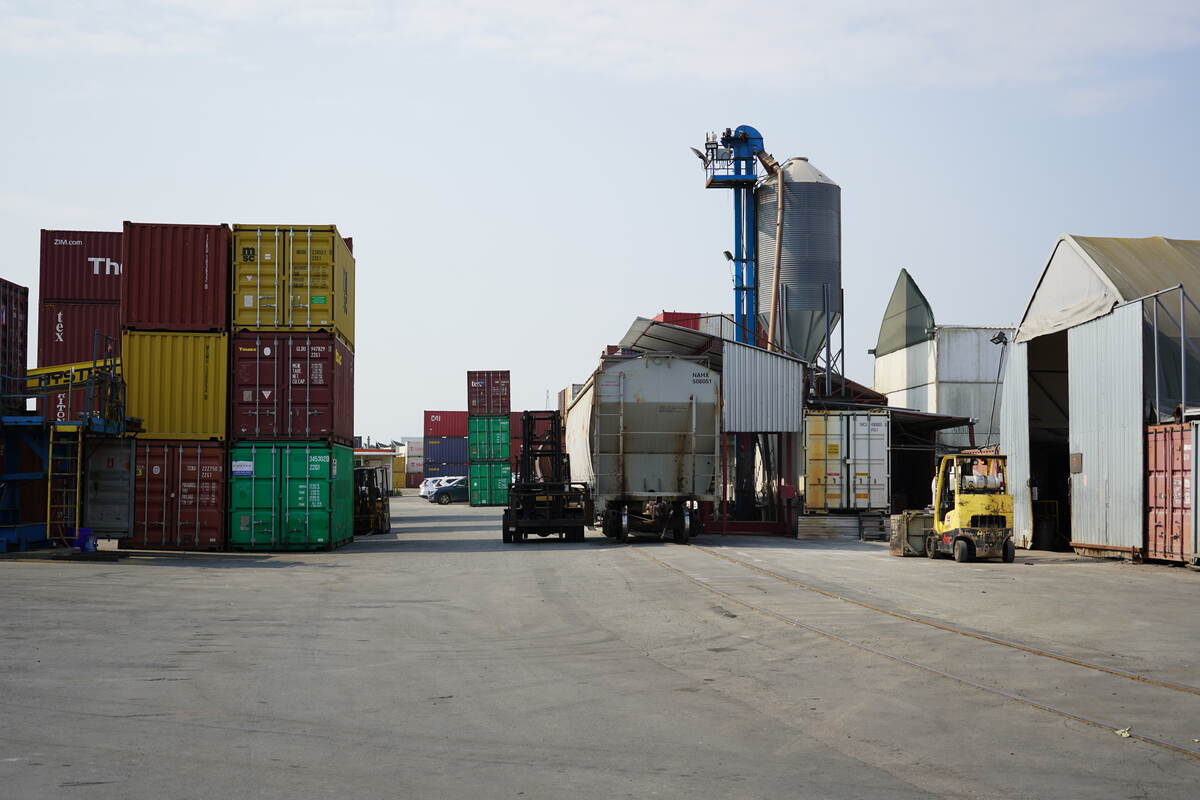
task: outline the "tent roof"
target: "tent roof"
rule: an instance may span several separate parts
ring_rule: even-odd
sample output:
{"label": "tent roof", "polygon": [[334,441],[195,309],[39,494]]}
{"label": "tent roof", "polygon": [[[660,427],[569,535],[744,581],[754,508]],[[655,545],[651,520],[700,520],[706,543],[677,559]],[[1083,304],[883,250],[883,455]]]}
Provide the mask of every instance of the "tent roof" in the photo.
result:
{"label": "tent roof", "polygon": [[1163,237],[1131,238],[1094,237],[1063,235],[1058,239],[1022,319],[1015,338],[1019,342],[1066,329],[1106,314],[1116,305],[1181,285],[1190,297],[1200,298],[1200,241],[1168,239]]}
{"label": "tent roof", "polygon": [[906,269],[901,269],[885,311],[879,332],[875,352],[876,358],[929,339],[927,331],[935,326],[933,312],[927,300]]}

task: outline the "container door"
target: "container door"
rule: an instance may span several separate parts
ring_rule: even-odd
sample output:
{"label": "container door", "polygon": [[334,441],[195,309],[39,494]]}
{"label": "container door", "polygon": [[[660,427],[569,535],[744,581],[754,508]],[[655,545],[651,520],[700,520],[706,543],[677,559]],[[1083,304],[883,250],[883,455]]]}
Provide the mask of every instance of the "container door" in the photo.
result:
{"label": "container door", "polygon": [[189,547],[207,550],[219,550],[225,547],[224,503],[225,485],[224,449],[218,445],[184,444],[178,448],[177,489],[178,494],[176,528],[179,540]]}
{"label": "container door", "polygon": [[845,508],[845,434],[847,417],[841,413],[810,413],[806,419],[806,449],[808,460],[806,483],[806,508],[813,510],[836,510]]}
{"label": "container door", "polygon": [[1193,426],[1171,425],[1151,427],[1147,434],[1147,476],[1146,499],[1147,503],[1146,556],[1152,559],[1175,561],[1185,561],[1190,547],[1193,518],[1192,496]]}
{"label": "container door", "polygon": [[318,335],[311,337],[290,337],[286,340],[289,358],[287,437],[327,439],[334,430],[334,414],[335,345],[334,336]]}
{"label": "container door", "polygon": [[235,231],[233,249],[234,265],[233,310],[231,315],[235,329],[278,326],[285,324],[284,311],[287,307],[287,291],[283,273],[284,267],[282,257],[286,232],[275,229],[245,229]]}
{"label": "container door", "polygon": [[138,443],[135,453],[134,476],[135,491],[134,504],[133,546],[146,547],[176,547],[180,545],[173,538],[174,497],[171,488],[174,484],[174,465],[169,445],[148,443],[144,444]]}
{"label": "container door", "polygon": [[280,543],[279,503],[282,481],[279,472],[280,449],[273,445],[247,445],[233,448],[230,455],[230,508],[229,541],[233,547],[241,549],[269,549]]}
{"label": "container door", "polygon": [[328,230],[291,229],[287,232],[286,259],[287,285],[290,289],[286,310],[287,320],[284,324],[296,327],[309,327],[318,326],[333,329],[335,302],[337,291],[335,265],[335,232]]}
{"label": "container door", "polygon": [[233,345],[233,401],[231,408],[233,430],[241,437],[273,439],[284,435],[281,423],[284,377],[283,371],[287,355],[280,350],[286,340],[276,337],[243,335],[235,337]]}
{"label": "container door", "polygon": [[87,443],[82,525],[91,529],[97,538],[125,538],[130,536],[134,525],[133,507],[134,501],[134,442],[130,439],[91,439]]}
{"label": "container door", "polygon": [[[283,457],[283,487],[282,502],[283,528],[281,544],[289,548],[312,549],[327,547],[331,544],[331,482],[333,471],[330,446],[308,447],[298,445],[286,447]],[[350,519],[352,528],[353,506],[353,476],[351,471]]]}
{"label": "container door", "polygon": [[855,414],[850,417],[849,450],[846,461],[848,477],[852,488],[847,507],[859,510],[881,510],[889,508],[889,418],[887,414]]}

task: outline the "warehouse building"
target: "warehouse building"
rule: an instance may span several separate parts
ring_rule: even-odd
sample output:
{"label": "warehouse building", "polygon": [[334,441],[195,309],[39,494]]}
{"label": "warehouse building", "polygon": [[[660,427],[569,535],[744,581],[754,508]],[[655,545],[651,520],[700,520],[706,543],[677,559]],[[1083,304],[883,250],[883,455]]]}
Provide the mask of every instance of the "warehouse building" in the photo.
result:
{"label": "warehouse building", "polygon": [[974,419],[974,442],[969,430],[961,427],[937,432],[937,445],[946,451],[998,442],[1001,369],[1007,344],[1014,333],[1011,328],[937,325],[929,303],[907,270],[902,269],[884,314],[875,350],[874,390],[886,396],[888,406]]}
{"label": "warehouse building", "polygon": [[1182,407],[1200,404],[1200,312],[1194,302],[1200,297],[1200,241],[1153,238],[1129,239],[1064,235],[1057,240],[1009,348],[1002,393],[1000,443],[1009,460],[1009,481],[1014,498],[1014,535],[1018,546],[1074,550],[1082,554],[1115,557],[1136,557],[1142,554],[1146,522],[1145,426],[1174,419]]}

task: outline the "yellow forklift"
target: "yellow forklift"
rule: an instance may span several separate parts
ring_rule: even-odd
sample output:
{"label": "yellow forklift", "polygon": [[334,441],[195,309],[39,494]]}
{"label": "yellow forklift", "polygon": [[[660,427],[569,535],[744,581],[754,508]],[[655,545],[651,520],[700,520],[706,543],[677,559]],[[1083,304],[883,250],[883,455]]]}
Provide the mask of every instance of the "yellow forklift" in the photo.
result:
{"label": "yellow forklift", "polygon": [[933,527],[925,541],[925,553],[928,557],[951,556],[960,563],[977,559],[998,558],[1007,564],[1015,560],[1015,548],[1012,538],[1012,497],[1008,490],[1006,476],[1006,457],[1001,455],[960,454],[943,456],[933,487],[934,507]]}

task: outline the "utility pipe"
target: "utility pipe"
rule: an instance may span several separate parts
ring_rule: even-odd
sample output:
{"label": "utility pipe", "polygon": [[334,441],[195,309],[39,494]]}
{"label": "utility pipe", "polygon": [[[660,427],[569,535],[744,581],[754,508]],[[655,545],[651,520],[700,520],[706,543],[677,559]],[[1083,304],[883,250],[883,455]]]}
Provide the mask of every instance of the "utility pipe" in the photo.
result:
{"label": "utility pipe", "polygon": [[784,193],[785,189],[783,168],[782,164],[776,164],[775,171],[777,186],[775,233],[776,238],[772,282],[772,289],[768,330],[767,345],[768,350],[777,350],[781,349],[776,342],[777,319],[779,312],[778,306],[783,242],[783,235]]}

